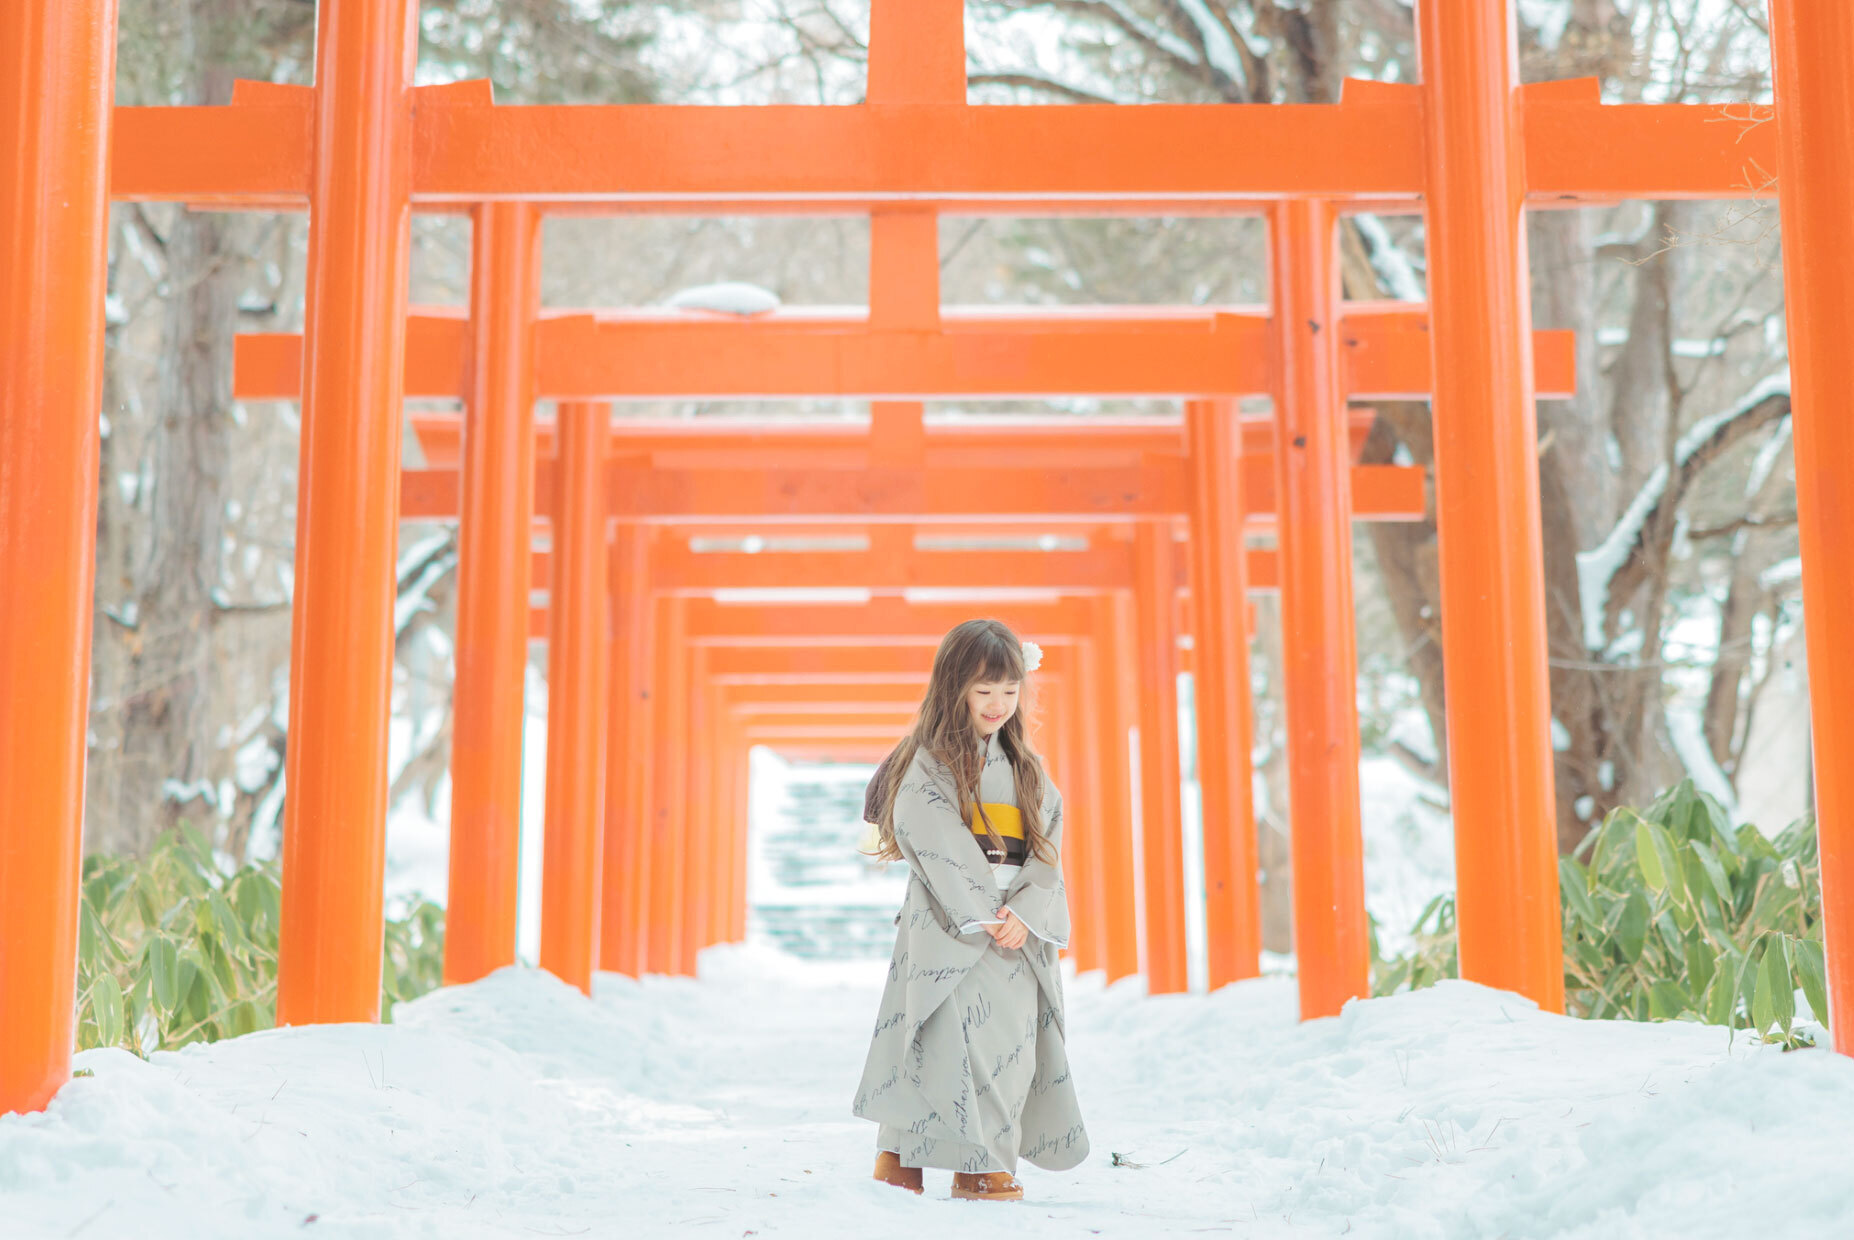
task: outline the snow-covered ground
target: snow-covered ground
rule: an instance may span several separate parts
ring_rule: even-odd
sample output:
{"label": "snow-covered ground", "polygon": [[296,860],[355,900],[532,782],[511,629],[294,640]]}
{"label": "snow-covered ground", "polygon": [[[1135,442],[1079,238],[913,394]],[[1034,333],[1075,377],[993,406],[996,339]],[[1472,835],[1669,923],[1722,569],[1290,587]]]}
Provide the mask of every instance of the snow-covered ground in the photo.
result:
{"label": "snow-covered ground", "polygon": [[759,948],[724,948],[705,954],[702,980],[601,977],[590,1002],[546,975],[517,968],[401,1006],[398,1024],[275,1030],[140,1061],[119,1050],[79,1055],[83,1070],[43,1114],[0,1118],[0,1233],[8,1237],[297,1237],[649,1236],[936,1237],[974,1227],[1013,1237],[1219,1233],[1246,1236],[1697,1238],[1854,1235],[1854,1063],[1821,1050],[1783,1055],[1701,1026],[1590,1023],[1543,1015],[1514,997],[1455,982],[1418,995],[1353,1004],[1342,1017],[1296,1026],[1292,982],[1273,978],[1202,995],[1146,999],[1134,981],[1105,989],[1097,974],[1071,981],[1070,1044],[1095,1153],[1066,1174],[1024,1169],[1028,1201],[1008,1207],[947,1201],[948,1176],[930,1172],[924,1200],[869,1181],[873,1128],[849,1115],[883,964],[802,964]]}

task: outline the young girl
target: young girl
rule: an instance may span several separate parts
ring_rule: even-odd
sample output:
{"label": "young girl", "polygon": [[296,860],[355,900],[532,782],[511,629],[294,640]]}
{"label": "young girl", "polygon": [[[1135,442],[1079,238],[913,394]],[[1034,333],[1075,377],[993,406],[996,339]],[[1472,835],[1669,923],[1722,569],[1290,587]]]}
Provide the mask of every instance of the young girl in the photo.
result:
{"label": "young girl", "polygon": [[868,805],[879,830],[878,857],[906,860],[911,875],[880,1009],[853,1113],[878,1123],[876,1179],[921,1193],[923,1166],[952,1170],[955,1198],[1016,1201],[1024,1194],[1013,1174],[1020,1156],[1048,1170],[1078,1165],[1089,1149],[1066,1058],[1058,951],[1068,941],[1068,911],[1058,860],[1062,818],[1061,799],[1030,745],[1019,701],[1025,677],[1041,657],[996,620],[962,622],[941,640],[916,726],[876,772]]}

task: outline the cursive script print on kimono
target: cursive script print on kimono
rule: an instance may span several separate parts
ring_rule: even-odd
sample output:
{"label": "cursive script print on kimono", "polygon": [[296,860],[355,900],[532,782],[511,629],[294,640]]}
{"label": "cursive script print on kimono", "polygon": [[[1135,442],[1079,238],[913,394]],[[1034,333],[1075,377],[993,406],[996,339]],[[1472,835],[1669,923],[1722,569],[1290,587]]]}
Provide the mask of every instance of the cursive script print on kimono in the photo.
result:
{"label": "cursive script print on kimono", "polygon": [[[1004,1064],[975,1066],[967,1052],[963,1014],[949,1008],[952,1019],[933,1020],[992,944],[984,923],[995,922],[1001,902],[1032,932],[1017,954],[1037,982],[1037,1008],[1017,1054],[1034,1053],[1036,1072],[1015,1126],[1018,1154],[1043,1169],[1062,1170],[1082,1162],[1089,1149],[1066,1053],[1066,1028],[1058,953],[1069,938],[1068,908],[1059,864],[1030,855],[1001,897],[982,847],[959,812],[950,771],[932,755],[918,750],[896,788],[895,835],[911,874],[866,1064],[854,1101],[854,1114],[926,1139],[984,1146],[991,1134],[980,1131],[973,1100]],[[1060,854],[1063,799],[1047,780],[1041,814],[1052,852]]]}

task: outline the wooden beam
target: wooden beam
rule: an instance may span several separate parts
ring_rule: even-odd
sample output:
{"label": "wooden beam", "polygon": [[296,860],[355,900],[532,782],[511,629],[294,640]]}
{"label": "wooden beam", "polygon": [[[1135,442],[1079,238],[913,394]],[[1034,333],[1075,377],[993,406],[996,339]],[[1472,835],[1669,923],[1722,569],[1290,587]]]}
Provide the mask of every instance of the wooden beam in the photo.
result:
{"label": "wooden beam", "polygon": [[[996,314],[948,309],[940,331],[878,330],[862,316],[773,315],[745,321],[683,315],[554,315],[535,324],[537,398],[639,400],[674,398],[765,399],[808,397],[1015,399],[1069,395],[1182,397],[1264,395],[1272,382],[1268,319],[1260,313],[1192,310],[1108,316],[1093,308],[1087,313]],[[1372,303],[1343,320],[1348,395],[1355,399],[1422,399],[1431,386],[1431,356],[1424,311]],[[408,318],[405,390],[408,397],[455,398],[466,389],[469,325],[456,311],[417,312]],[[301,338],[291,333],[241,333],[235,340],[234,395],[243,400],[292,400],[300,393]],[[1564,397],[1575,391],[1575,343],[1569,332],[1539,332],[1534,335],[1535,368],[1541,397]]]}
{"label": "wooden beam", "polygon": [[[1349,82],[1339,105],[968,106],[962,102],[825,106],[716,107],[665,105],[488,106],[486,83],[420,88],[413,104],[412,196],[427,207],[512,197],[568,206],[701,212],[865,212],[877,206],[930,205],[944,211],[1036,214],[1077,205],[1150,214],[1253,211],[1279,197],[1312,196],[1385,205],[1417,197],[1424,185],[1421,100],[1414,85]],[[1525,175],[1533,205],[1617,201],[1630,198],[1738,198],[1771,192],[1766,182],[1777,165],[1774,127],[1757,123],[1766,110],[1749,104],[1604,105],[1591,82],[1533,84],[1522,93],[1526,122]],[[306,205],[312,144],[313,90],[242,83],[232,106],[114,108],[110,181],[115,198],[291,209]]]}
{"label": "wooden beam", "polygon": [[[1003,469],[982,476],[913,469],[821,470],[792,469],[663,471],[612,466],[606,473],[610,515],[622,520],[749,527],[758,521],[816,525],[821,533],[833,525],[970,520],[1000,525],[1064,521],[1115,522],[1145,516],[1183,515],[1187,510],[1191,487],[1182,461],[1159,462],[1119,469],[1036,470]],[[1361,520],[1416,520],[1425,514],[1424,471],[1420,466],[1352,466],[1355,517]],[[405,470],[402,477],[401,519],[450,519],[458,513],[458,476],[455,470]],[[1243,458],[1246,511],[1252,524],[1273,524],[1274,487],[1271,463],[1265,458]],[[536,510],[547,512],[554,488],[552,465],[537,468]]]}

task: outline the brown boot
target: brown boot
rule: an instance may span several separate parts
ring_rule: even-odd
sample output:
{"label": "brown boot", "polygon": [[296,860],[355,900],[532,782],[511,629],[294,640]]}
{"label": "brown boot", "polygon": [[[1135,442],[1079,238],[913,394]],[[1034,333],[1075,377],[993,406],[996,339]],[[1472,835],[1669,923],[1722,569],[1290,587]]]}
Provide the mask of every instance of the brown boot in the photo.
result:
{"label": "brown boot", "polygon": [[888,1184],[906,1189],[916,1194],[923,1193],[922,1169],[918,1168],[909,1168],[901,1165],[898,1154],[882,1150],[877,1157],[873,1178]]}
{"label": "brown boot", "polygon": [[953,1180],[952,1196],[959,1199],[999,1201],[1010,1201],[1021,1200],[1024,1194],[1021,1184],[1008,1172],[979,1173],[965,1173],[955,1172]]}

